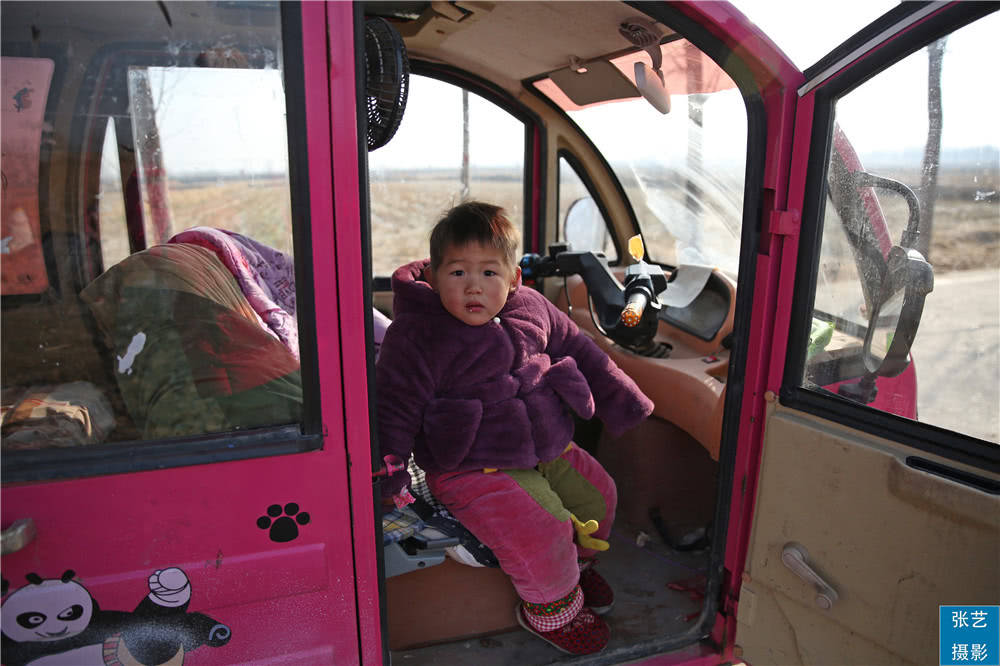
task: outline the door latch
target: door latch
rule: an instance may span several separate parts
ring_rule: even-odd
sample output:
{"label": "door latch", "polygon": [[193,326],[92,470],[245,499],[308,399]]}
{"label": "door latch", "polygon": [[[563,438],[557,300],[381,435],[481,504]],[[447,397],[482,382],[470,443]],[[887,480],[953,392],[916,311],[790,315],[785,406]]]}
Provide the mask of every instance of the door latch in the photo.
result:
{"label": "door latch", "polygon": [[783,564],[799,577],[814,586],[817,593],[815,601],[818,606],[824,610],[830,610],[839,597],[838,593],[808,564],[808,553],[802,545],[794,542],[790,542],[783,547],[781,558]]}

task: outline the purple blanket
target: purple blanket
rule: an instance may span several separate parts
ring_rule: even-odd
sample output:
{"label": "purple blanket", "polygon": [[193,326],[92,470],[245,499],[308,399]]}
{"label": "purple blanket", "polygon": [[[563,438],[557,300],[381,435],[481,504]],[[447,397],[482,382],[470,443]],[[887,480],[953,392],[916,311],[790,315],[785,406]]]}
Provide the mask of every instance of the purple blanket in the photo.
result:
{"label": "purple blanket", "polygon": [[213,251],[236,279],[239,287],[260,319],[264,328],[268,330],[298,359],[299,353],[296,314],[295,279],[293,258],[238,233],[207,227],[193,227],[172,237],[167,243],[186,243],[199,245]]}

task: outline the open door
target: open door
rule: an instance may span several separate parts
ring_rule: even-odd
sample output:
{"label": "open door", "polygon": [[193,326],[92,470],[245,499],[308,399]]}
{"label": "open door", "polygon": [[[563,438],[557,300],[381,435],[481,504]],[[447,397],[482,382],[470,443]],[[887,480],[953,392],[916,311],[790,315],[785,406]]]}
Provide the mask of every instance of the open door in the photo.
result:
{"label": "open door", "polygon": [[996,228],[998,160],[995,144],[996,92],[968,74],[997,59],[998,5],[903,3],[808,71],[799,92],[787,211],[771,233],[785,233],[798,254],[779,278],[779,315],[775,330],[790,330],[787,351],[773,356],[753,524],[738,608],[736,641],[751,664],[998,663],[997,626],[985,638],[951,639],[950,605],[974,606],[993,618],[1000,593],[1000,458],[998,445],[997,352],[998,257],[963,237]]}
{"label": "open door", "polygon": [[374,561],[357,561],[353,545],[372,543],[374,530],[364,382],[365,342],[356,253],[359,215],[352,6],[345,3],[92,3],[2,5],[3,168],[2,207],[2,426],[0,446],[2,485],[2,660],[4,664],[145,664],[354,663],[378,661],[378,617],[363,602],[378,590]]}

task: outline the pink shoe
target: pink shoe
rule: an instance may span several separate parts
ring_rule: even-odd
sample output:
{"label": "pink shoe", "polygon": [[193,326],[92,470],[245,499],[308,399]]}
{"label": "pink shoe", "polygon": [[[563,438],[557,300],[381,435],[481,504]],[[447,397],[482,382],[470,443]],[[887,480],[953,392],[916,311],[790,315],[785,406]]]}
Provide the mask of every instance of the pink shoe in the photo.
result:
{"label": "pink shoe", "polygon": [[614,602],[614,592],[604,577],[599,574],[592,565],[581,570],[579,584],[584,594],[584,605],[598,615],[604,615],[612,609]]}

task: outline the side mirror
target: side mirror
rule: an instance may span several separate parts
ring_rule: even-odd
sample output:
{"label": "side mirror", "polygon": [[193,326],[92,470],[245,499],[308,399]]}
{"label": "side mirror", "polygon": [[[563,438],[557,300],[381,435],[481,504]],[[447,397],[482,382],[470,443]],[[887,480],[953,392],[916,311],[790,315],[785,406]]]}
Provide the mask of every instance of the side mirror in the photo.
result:
{"label": "side mirror", "polygon": [[589,197],[578,199],[571,204],[567,212],[564,224],[564,240],[572,247],[579,250],[601,252],[605,245],[608,233],[606,224],[603,216],[595,201]]}
{"label": "side mirror", "polygon": [[900,374],[909,364],[909,352],[918,329],[926,295],[933,290],[933,269],[918,251],[894,245],[889,252],[887,270],[880,289],[877,301],[873,309],[863,347],[864,362],[867,372],[880,376],[894,377]]}
{"label": "side mirror", "polygon": [[926,295],[933,290],[933,268],[915,248],[919,232],[920,212],[918,200],[910,188],[897,181],[865,172],[855,172],[853,176],[856,188],[882,189],[902,196],[907,208],[907,222],[899,244],[891,247],[885,262],[881,282],[873,291],[872,308],[862,352],[867,373],[858,383],[841,385],[838,392],[848,398],[867,404],[873,402],[877,394],[876,377],[896,377],[909,365],[909,353],[919,325]]}
{"label": "side mirror", "polygon": [[872,311],[863,347],[863,360],[867,373],[856,383],[844,384],[839,387],[838,393],[852,400],[866,404],[873,402],[877,394],[876,380],[878,376],[895,377],[904,371],[909,363],[909,353],[919,325],[926,295],[933,290],[933,271],[930,265],[917,250],[893,246],[889,253],[886,272],[877,294],[875,305]]}

